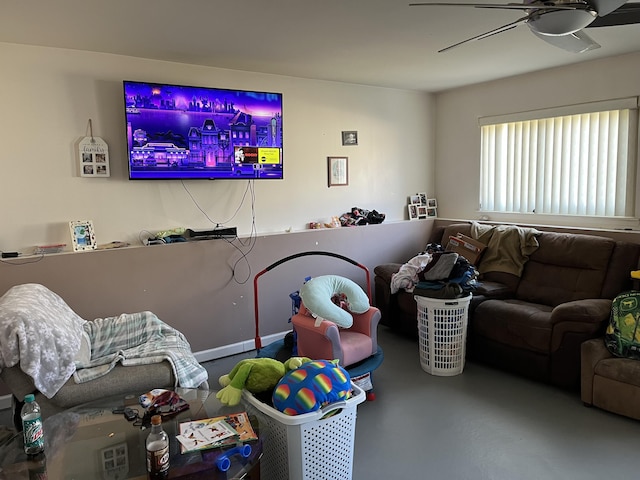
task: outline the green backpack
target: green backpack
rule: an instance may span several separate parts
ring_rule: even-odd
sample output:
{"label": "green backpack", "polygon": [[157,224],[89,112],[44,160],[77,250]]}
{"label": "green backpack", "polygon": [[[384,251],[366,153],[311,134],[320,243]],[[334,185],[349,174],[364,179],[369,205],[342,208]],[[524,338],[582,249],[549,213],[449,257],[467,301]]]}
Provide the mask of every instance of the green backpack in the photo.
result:
{"label": "green backpack", "polygon": [[610,319],[605,335],[605,343],[609,351],[616,356],[640,360],[640,292],[636,291],[630,291],[618,295],[613,301]]}

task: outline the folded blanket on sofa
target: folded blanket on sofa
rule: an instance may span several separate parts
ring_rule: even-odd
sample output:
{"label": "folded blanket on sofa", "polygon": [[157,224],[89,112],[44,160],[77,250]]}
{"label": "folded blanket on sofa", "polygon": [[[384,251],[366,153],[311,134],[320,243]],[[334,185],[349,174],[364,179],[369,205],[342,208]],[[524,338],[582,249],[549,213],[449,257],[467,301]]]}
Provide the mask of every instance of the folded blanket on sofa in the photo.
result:
{"label": "folded blanket on sofa", "polygon": [[99,318],[84,324],[84,331],[87,335],[91,349],[91,359],[79,360],[74,376],[76,383],[83,383],[104,375],[113,369],[118,362],[125,366],[158,363],[166,360],[171,364],[176,378],[176,387],[195,388],[208,388],[208,372],[197,361],[192,353],[190,345],[182,333],[166,324],[150,311],[126,314],[115,317]]}

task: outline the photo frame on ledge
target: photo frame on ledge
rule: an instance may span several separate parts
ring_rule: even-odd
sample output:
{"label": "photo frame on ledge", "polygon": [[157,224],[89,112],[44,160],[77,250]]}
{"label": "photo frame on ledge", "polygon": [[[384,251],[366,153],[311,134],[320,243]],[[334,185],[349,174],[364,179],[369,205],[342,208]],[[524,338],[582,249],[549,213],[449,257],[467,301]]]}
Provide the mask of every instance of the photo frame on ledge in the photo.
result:
{"label": "photo frame on ledge", "polygon": [[418,210],[420,206],[419,204],[410,204],[406,207],[408,208],[409,220],[416,220],[419,218],[419,214]]}
{"label": "photo frame on ledge", "polygon": [[418,217],[418,218],[422,219],[427,218],[428,214],[427,210],[428,210],[426,206],[422,205],[421,205],[417,207]]}
{"label": "photo frame on ledge", "polygon": [[69,222],[70,230],[72,239],[73,249],[75,251],[93,250],[97,248],[97,244],[93,224],[91,220],[86,220],[82,221],[73,221]]}
{"label": "photo frame on ledge", "polygon": [[348,177],[348,157],[328,157],[328,187],[337,186],[346,186],[349,184]]}

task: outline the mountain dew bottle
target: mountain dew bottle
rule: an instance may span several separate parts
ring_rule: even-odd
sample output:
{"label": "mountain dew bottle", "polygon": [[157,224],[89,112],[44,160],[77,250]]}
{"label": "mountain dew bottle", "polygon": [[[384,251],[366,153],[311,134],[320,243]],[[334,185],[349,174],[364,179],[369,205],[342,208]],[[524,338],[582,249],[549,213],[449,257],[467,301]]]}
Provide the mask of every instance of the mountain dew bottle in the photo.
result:
{"label": "mountain dew bottle", "polygon": [[24,404],[21,410],[21,414],[24,440],[24,450],[27,455],[35,455],[44,451],[44,435],[41,417],[40,408],[33,394],[27,394],[24,399]]}

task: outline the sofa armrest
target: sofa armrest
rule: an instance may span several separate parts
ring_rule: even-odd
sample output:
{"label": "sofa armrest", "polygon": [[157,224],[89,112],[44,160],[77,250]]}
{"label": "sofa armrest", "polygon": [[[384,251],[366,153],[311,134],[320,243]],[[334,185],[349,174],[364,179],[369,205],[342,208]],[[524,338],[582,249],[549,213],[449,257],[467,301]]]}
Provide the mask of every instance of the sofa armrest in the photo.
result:
{"label": "sofa armrest", "polygon": [[608,299],[586,299],[563,303],[555,307],[551,314],[551,322],[555,325],[562,322],[569,322],[586,323],[595,325],[599,325],[608,320],[611,312],[612,301]]}
{"label": "sofa armrest", "polygon": [[374,273],[377,278],[383,280],[387,285],[391,284],[392,275],[398,272],[403,265],[399,263],[387,263],[379,265],[374,268]]}
{"label": "sofa armrest", "polygon": [[336,324],[323,319],[317,327],[315,324],[316,319],[303,313],[297,313],[291,317],[291,322],[296,331],[298,355],[308,357],[314,359],[328,359],[343,358],[343,353],[340,347],[340,337],[338,328]]}
{"label": "sofa armrest", "polygon": [[349,330],[361,333],[369,337],[376,337],[377,327],[381,317],[379,309],[375,307],[370,307],[368,311],[362,314],[352,314],[353,320],[353,324],[349,329]]}
{"label": "sofa armrest", "polygon": [[595,366],[602,360],[613,356],[606,347],[603,338],[596,338],[581,343],[581,398],[583,402],[588,405],[593,405],[593,381],[595,373]]}
{"label": "sofa armrest", "polygon": [[574,301],[564,303],[557,306],[552,310],[550,319],[553,326],[553,331],[551,341],[551,352],[557,351],[561,346],[566,333],[582,335],[586,338],[590,338],[596,336],[604,331],[605,326],[610,317],[612,301],[608,299],[586,299],[582,300]]}

